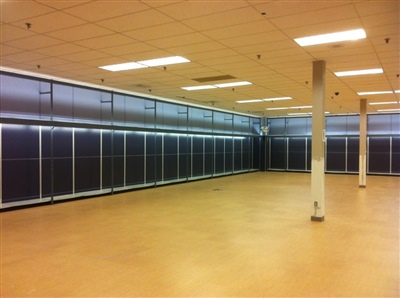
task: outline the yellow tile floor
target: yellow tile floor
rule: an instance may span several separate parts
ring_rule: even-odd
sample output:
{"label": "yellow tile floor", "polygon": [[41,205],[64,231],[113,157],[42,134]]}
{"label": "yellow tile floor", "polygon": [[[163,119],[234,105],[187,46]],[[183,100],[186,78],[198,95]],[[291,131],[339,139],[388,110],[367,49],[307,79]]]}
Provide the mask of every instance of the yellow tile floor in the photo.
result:
{"label": "yellow tile floor", "polygon": [[258,172],[166,186],[77,201],[1,213],[1,297],[399,297],[399,211],[400,177],[367,176],[367,189],[359,188],[357,175],[326,175],[326,207],[325,222],[311,222],[311,175],[306,173]]}

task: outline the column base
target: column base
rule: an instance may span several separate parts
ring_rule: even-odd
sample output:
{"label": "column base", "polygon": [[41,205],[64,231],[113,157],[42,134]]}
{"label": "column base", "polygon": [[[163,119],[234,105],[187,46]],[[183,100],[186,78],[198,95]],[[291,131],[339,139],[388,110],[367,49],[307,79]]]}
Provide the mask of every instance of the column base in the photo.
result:
{"label": "column base", "polygon": [[321,217],[311,216],[311,221],[322,222],[324,221],[324,216]]}
{"label": "column base", "polygon": [[359,188],[366,188],[366,185],[359,185]]}

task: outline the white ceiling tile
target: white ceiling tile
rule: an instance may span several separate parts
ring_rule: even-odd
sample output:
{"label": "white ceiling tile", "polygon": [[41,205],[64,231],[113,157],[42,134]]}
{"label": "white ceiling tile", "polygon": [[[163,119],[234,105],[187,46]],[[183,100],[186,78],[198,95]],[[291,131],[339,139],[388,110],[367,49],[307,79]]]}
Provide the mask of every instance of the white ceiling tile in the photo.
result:
{"label": "white ceiling tile", "polygon": [[149,10],[135,13],[116,17],[102,21],[96,22],[101,26],[110,30],[117,32],[126,32],[141,28],[144,28],[161,24],[174,22],[174,20],[163,14],[155,10]]}
{"label": "white ceiling tile", "polygon": [[148,10],[150,7],[141,1],[92,1],[84,4],[67,9],[65,9],[65,12],[83,19],[85,19],[91,22],[94,22],[120,16],[134,13],[146,10]]}
{"label": "white ceiling tile", "polygon": [[[160,25],[145,27],[146,28],[137,29],[132,31],[124,32],[124,35],[128,36],[140,41],[147,41],[157,39],[165,39],[174,36],[179,36],[194,32],[195,31],[183,24],[174,22],[175,23],[168,23]],[[163,32],[162,36],[159,32]]]}
{"label": "white ceiling tile", "polygon": [[113,56],[120,56],[133,54],[143,52],[152,51],[156,50],[156,48],[148,44],[135,42],[136,43],[126,44],[111,47],[103,48],[100,50],[103,52]]}
{"label": "white ceiling tile", "polygon": [[245,8],[237,9],[223,12],[207,16],[185,20],[183,23],[187,25],[196,30],[208,30],[230,26],[252,22],[256,21],[263,20],[263,17],[252,8],[250,6]]}
{"label": "white ceiling tile", "polygon": [[0,1],[1,13],[1,21],[5,23],[9,23],[19,21],[22,23],[29,22],[31,18],[49,13],[55,11],[54,9],[36,2],[32,1]]}
{"label": "white ceiling tile", "polygon": [[38,34],[27,38],[11,41],[6,43],[7,45],[18,48],[26,50],[34,50],[40,48],[45,48],[51,46],[57,45],[63,43],[63,42],[54,38],[43,35]]}
{"label": "white ceiling tile", "polygon": [[50,56],[59,57],[63,55],[74,53],[87,50],[86,48],[73,44],[68,43],[64,43],[62,44],[53,46],[39,49],[36,50],[36,52]]}
{"label": "white ceiling tile", "polygon": [[2,43],[7,42],[13,40],[17,40],[23,38],[31,37],[36,35],[36,33],[29,30],[25,28],[24,29],[16,27],[16,26],[6,24],[2,24],[0,28],[1,37],[1,41]]}
{"label": "white ceiling tile", "polygon": [[167,48],[183,46],[188,45],[192,45],[211,41],[210,39],[203,35],[199,33],[195,32],[195,33],[186,34],[182,35],[172,36],[165,38],[163,38],[147,41],[147,44],[149,44],[155,47],[162,48]]}
{"label": "white ceiling tile", "polygon": [[48,33],[48,35],[58,39],[63,40],[69,42],[81,41],[81,40],[93,38],[112,34],[114,32],[93,24],[86,24],[83,25],[72,27]]}
{"label": "white ceiling tile", "polygon": [[99,49],[110,48],[118,46],[132,44],[132,43],[136,43],[136,41],[128,37],[121,34],[115,33],[116,34],[112,34],[83,40],[75,42],[77,44],[81,46],[93,49]]}

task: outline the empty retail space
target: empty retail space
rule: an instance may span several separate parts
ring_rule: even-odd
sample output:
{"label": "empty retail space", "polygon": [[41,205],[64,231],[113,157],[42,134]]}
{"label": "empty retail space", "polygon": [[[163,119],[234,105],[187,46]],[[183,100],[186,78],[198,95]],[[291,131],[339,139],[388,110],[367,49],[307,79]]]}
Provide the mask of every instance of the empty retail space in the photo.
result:
{"label": "empty retail space", "polygon": [[1,297],[399,297],[400,179],[399,1],[191,1],[32,1],[1,1],[0,102],[0,161]]}

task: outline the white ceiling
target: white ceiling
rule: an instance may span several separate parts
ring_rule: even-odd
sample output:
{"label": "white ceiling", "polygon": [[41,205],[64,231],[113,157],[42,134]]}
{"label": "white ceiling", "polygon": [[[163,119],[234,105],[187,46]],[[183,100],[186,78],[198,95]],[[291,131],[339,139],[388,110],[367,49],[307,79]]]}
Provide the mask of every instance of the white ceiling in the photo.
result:
{"label": "white ceiling", "polygon": [[[154,0],[142,1],[111,0],[85,1],[40,0],[34,1],[1,0],[1,65],[3,70],[14,69],[128,91],[222,109],[260,116],[284,116],[295,110],[266,111],[266,108],[312,105],[312,61],[326,60],[326,110],[332,114],[359,113],[359,97],[356,92],[399,90],[399,18],[399,1],[329,1],[243,1],[239,0],[191,1]],[[367,35],[366,39],[336,44],[300,47],[293,38],[363,28]],[[157,67],[118,72],[111,72],[97,68],[104,65],[166,57],[176,55],[183,56],[192,62],[164,67]],[[229,75],[237,79],[214,82],[251,81],[252,85],[232,88],[191,91],[184,91],[179,87],[201,85],[192,79]],[[336,77],[332,72],[383,67],[384,74],[352,77]],[[292,96],[293,100],[244,104],[237,104],[237,100],[255,99],[282,96]],[[370,102],[385,101],[400,101],[398,94],[363,96]],[[368,106],[368,112],[372,113],[380,109],[399,108],[399,104]],[[29,30],[26,23],[32,24]]]}

